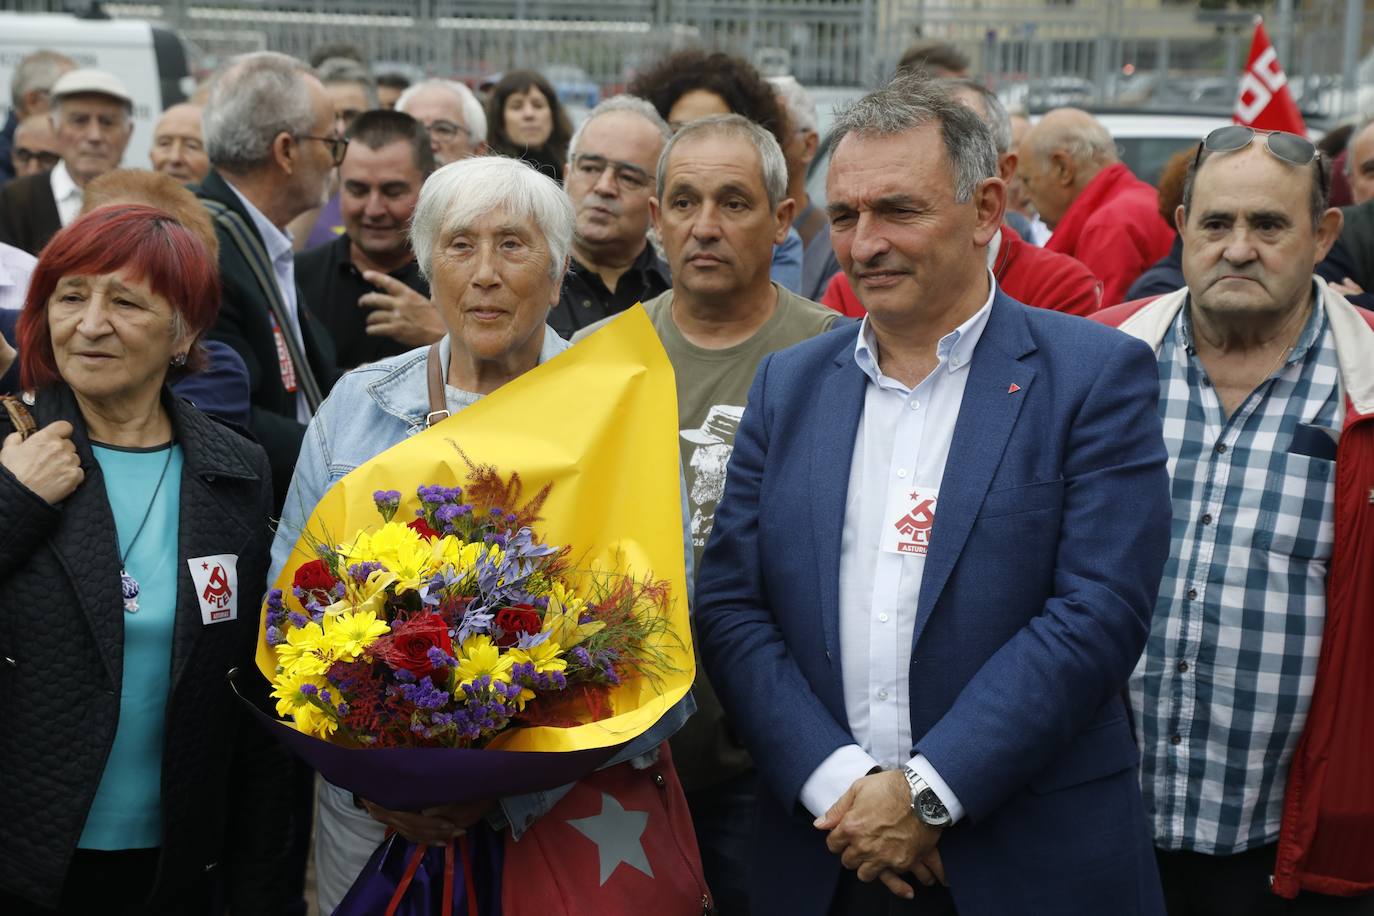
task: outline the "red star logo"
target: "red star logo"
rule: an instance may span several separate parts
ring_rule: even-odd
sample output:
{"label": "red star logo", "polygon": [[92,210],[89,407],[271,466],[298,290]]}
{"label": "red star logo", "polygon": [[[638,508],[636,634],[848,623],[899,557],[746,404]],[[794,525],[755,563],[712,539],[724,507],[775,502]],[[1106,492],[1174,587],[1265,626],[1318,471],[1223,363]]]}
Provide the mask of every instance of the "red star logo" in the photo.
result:
{"label": "red star logo", "polygon": [[202,563],[202,569],[204,570],[208,570],[208,563]]}

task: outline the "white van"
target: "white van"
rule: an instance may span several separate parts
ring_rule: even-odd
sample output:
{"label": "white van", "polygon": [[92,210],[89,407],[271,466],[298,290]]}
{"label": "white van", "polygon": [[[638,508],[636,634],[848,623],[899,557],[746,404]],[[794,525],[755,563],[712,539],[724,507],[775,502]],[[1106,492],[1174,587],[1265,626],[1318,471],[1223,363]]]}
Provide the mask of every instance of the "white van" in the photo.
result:
{"label": "white van", "polygon": [[167,107],[184,100],[192,86],[184,47],[175,33],[164,26],[136,20],[90,20],[67,15],[0,13],[0,124],[11,106],[10,78],[21,58],[38,49],[51,49],[71,57],[81,67],[95,68],[113,73],[121,79],[134,98],[134,130],[123,160],[124,167],[148,168],[153,129],[160,114]]}

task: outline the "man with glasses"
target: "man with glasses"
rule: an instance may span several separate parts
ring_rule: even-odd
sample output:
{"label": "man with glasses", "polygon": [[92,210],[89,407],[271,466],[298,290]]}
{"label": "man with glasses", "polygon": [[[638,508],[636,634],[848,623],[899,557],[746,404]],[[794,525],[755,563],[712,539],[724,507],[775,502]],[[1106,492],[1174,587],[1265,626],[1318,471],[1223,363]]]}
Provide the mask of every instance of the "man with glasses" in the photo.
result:
{"label": "man with glasses", "polygon": [[32,115],[20,122],[15,132],[11,156],[14,177],[24,177],[50,171],[60,162],[61,158],[57,137],[47,114]]}
{"label": "man with glasses", "polygon": [[1208,135],[1190,166],[1176,218],[1183,244],[1184,289],[1153,300],[1114,307],[1094,315],[1155,347],[1161,384],[1159,404],[1172,478],[1171,546],[1145,650],[1129,684],[1142,760],[1141,782],[1170,913],[1203,916],[1374,912],[1374,807],[1368,803],[1374,754],[1374,614],[1374,315],[1358,310],[1313,272],[1341,232],[1341,213],[1327,207],[1328,166],[1304,137],[1230,125]]}
{"label": "man with glasses", "polygon": [[415,84],[404,91],[396,102],[396,110],[410,115],[424,125],[429,134],[432,147],[438,166],[486,152],[487,123],[483,107],[468,87],[455,81],[432,79]]}
{"label": "man with glasses", "polygon": [[1137,178],[1119,158],[1115,143],[1105,127],[1094,116],[1075,108],[1052,110],[1035,124],[1016,148],[1020,158],[1017,173],[1042,220],[1055,231],[1044,248],[1079,259],[1103,284],[1102,302],[1109,306],[1123,301],[1129,286],[1147,269],[1170,251],[1175,233],[1157,212],[1157,190]]}
{"label": "man with glasses", "polygon": [[423,183],[435,167],[429,137],[421,125],[403,112],[375,110],[361,113],[350,125],[348,151],[339,169],[340,213],[345,232],[330,242],[296,255],[297,275],[305,296],[330,332],[336,347],[339,368],[346,370],[434,342],[444,336],[445,328],[429,297],[430,289],[417,265],[407,234]]}
{"label": "man with glasses", "polygon": [[220,240],[221,308],[210,336],[228,343],[246,360],[252,385],[251,429],[269,454],[280,509],[308,422],[336,376],[334,347],[327,332],[302,298],[296,282],[292,240],[285,227],[300,214],[323,203],[330,174],[343,157],[348,143],[335,135],[335,107],[322,84],[301,61],[270,51],[237,56],[212,84],[203,119],[206,147],[212,168],[196,192],[213,217]]}
{"label": "man with glasses", "polygon": [[672,286],[667,266],[646,238],[650,222],[649,201],[654,192],[654,171],[660,152],[670,133],[667,125],[648,101],[623,95],[606,100],[593,109],[570,140],[565,188],[577,212],[570,269],[565,273],[558,304],[549,312],[548,323],[566,339],[579,330],[659,295]]}
{"label": "man with glasses", "polygon": [[80,212],[83,190],[88,182],[119,167],[133,129],[131,94],[115,75],[94,69],[79,69],[66,72],[51,88],[52,106],[49,113],[62,159],[49,172],[13,180],[0,193],[0,240],[36,255],[58,230],[72,222]]}

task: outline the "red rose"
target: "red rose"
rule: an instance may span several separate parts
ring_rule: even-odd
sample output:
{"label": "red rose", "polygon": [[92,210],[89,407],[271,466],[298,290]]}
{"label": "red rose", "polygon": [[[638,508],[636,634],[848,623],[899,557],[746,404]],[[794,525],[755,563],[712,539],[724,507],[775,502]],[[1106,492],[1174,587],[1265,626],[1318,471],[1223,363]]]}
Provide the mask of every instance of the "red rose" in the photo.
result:
{"label": "red rose", "polygon": [[504,608],[498,612],[494,620],[495,626],[503,631],[503,635],[496,641],[497,645],[504,647],[514,645],[521,633],[536,634],[542,629],[542,620],[539,614],[531,605],[523,604]]}
{"label": "red rose", "polygon": [[319,591],[330,592],[338,582],[323,559],[317,559],[299,567],[294,575],[293,586],[301,589],[308,594]]}
{"label": "red rose", "polygon": [[440,537],[440,533],[431,528],[423,517],[418,517],[408,523],[407,527],[413,530],[426,540],[433,540]]}
{"label": "red rose", "polygon": [[431,648],[438,648],[451,657],[454,653],[447,623],[435,614],[421,613],[394,626],[391,634],[376,641],[369,651],[394,670],[405,670],[418,679],[434,675],[442,669],[434,665],[428,656]]}

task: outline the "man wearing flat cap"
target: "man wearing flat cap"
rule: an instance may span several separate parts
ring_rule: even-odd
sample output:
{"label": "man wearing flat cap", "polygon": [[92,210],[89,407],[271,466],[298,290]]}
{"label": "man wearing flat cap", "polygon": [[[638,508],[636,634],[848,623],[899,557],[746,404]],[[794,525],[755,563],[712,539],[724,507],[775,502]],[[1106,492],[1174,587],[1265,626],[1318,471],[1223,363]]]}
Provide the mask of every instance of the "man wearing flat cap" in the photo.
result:
{"label": "man wearing flat cap", "polygon": [[62,159],[51,171],[14,180],[0,190],[0,241],[36,255],[56,232],[74,220],[81,210],[83,190],[90,180],[118,168],[132,133],[132,95],[115,75],[95,69],[76,69],[63,74],[52,87],[50,115]]}

